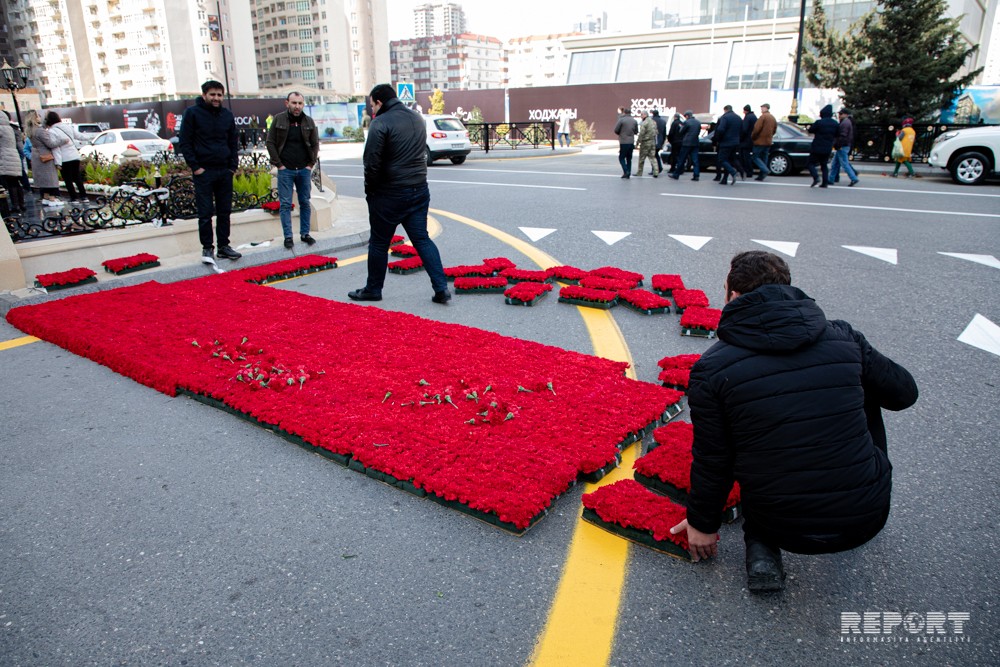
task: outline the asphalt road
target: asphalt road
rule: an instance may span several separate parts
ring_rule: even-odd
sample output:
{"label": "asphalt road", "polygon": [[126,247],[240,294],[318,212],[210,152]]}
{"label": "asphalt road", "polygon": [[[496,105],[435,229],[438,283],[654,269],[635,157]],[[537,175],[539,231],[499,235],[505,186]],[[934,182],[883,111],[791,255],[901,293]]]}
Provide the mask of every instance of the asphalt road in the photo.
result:
{"label": "asphalt road", "polygon": [[[520,539],[327,462],[236,418],[184,398],[169,398],[45,342],[0,351],[4,432],[0,464],[0,665],[527,665],[548,621],[578,520],[582,484],[555,503],[551,514]],[[781,241],[796,284],[817,300],[831,319],[847,319],[876,346],[913,372],[922,394],[914,409],[885,415],[895,482],[892,513],[883,534],[853,553],[812,557],[787,555],[788,587],[781,595],[759,597],[746,592],[740,527],[723,527],[719,559],[694,565],[631,546],[608,665],[983,665],[1000,663],[997,602],[998,420],[1000,355],[957,340],[976,315],[1000,323],[999,268],[939,253],[1000,256],[1000,188],[959,188],[943,178],[897,180],[866,173],[856,188],[809,189],[807,177],[720,185],[644,177],[621,181],[614,154],[603,152],[542,159],[480,160],[430,169],[432,204],[443,231],[437,239],[446,267],[503,255],[528,268],[530,260],[494,236],[452,217],[460,215],[529,242],[525,228],[556,230],[531,243],[561,262],[589,269],[608,264],[645,273],[679,273],[721,308],[723,280],[732,254]],[[457,296],[446,308],[434,304],[425,274],[389,276],[381,306],[591,353],[594,346],[576,309],[547,298],[534,308],[507,308],[496,295]],[[708,341],[678,336],[677,315],[646,317],[619,308],[613,312],[641,380],[656,381],[656,361],[666,355],[705,351]],[[925,634],[868,635],[893,641],[845,643],[841,632],[841,612],[969,613],[963,633],[924,643]],[[340,300],[364,282],[364,262],[280,284],[279,288]],[[342,195],[362,196],[357,159],[324,163]],[[0,342],[22,334],[0,322]],[[414,354],[433,354],[433,346],[414,340]],[[612,245],[593,232],[628,234]]]}

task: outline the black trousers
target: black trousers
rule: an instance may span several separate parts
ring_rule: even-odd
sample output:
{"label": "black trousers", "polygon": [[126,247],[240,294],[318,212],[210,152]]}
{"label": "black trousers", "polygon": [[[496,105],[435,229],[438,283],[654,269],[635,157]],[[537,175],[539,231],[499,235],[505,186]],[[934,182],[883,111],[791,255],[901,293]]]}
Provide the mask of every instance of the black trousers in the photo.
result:
{"label": "black trousers", "polygon": [[20,176],[8,176],[3,177],[4,187],[8,192],[12,208],[18,210],[24,209],[24,191],[21,182]]}
{"label": "black trousers", "polygon": [[216,227],[215,234],[219,247],[229,246],[230,226],[233,192],[233,172],[226,168],[221,169],[206,169],[202,174],[193,176],[196,204],[198,214],[199,236],[203,249],[213,249],[212,216],[214,212],[216,219]]}
{"label": "black trousers", "polygon": [[86,191],[84,185],[84,180],[81,171],[81,160],[64,161],[61,167],[61,174],[65,183],[68,193],[71,199],[86,199]]}

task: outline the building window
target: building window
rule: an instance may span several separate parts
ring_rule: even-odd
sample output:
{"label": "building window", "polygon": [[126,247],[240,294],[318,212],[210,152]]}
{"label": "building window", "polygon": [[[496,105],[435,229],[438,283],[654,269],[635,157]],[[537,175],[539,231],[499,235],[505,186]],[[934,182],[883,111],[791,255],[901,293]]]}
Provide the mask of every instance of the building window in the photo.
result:
{"label": "building window", "polygon": [[783,87],[788,63],[788,55],[792,50],[793,39],[774,40],[734,43],[725,85],[726,89],[777,89]]}
{"label": "building window", "polygon": [[616,78],[616,82],[651,81],[659,81],[665,79],[669,64],[669,47],[650,47],[652,48],[624,49],[620,52],[618,68]]}
{"label": "building window", "polygon": [[682,45],[675,46],[671,63],[669,80],[691,79],[712,79],[714,73],[721,72],[720,77],[725,77],[728,67],[731,44],[726,43],[712,45],[708,44]]}
{"label": "building window", "polygon": [[611,50],[602,51],[582,52],[572,54],[567,83],[572,84],[601,83],[608,83],[612,81],[612,70],[615,52]]}

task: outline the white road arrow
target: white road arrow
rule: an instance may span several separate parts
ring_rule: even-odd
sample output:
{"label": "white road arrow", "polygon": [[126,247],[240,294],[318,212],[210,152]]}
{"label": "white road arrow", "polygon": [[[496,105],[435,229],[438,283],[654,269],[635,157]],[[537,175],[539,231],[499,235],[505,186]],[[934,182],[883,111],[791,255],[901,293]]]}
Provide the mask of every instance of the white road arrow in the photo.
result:
{"label": "white road arrow", "polygon": [[536,242],[548,235],[558,230],[555,229],[527,227],[518,227],[532,242]]}
{"label": "white road arrow", "polygon": [[750,239],[754,242],[787,255],[795,258],[799,242],[789,242],[773,241]]}
{"label": "white road arrow", "polygon": [[852,246],[845,245],[841,247],[896,265],[897,263],[897,249],[872,247]]}
{"label": "white road arrow", "polygon": [[978,263],[995,268],[1000,269],[1000,261],[995,256],[991,255],[968,254],[960,253],[939,252],[938,254],[966,260]]}
{"label": "white road arrow", "polygon": [[601,231],[592,231],[592,233],[605,242],[610,246],[632,234],[629,232]]}
{"label": "white road arrow", "polygon": [[695,236],[679,235],[675,235],[671,234],[670,237],[683,244],[695,250],[699,250],[708,242],[713,239],[710,237]]}
{"label": "white road arrow", "polygon": [[1000,356],[1000,327],[988,319],[977,313],[967,327],[960,335],[957,340],[991,353]]}

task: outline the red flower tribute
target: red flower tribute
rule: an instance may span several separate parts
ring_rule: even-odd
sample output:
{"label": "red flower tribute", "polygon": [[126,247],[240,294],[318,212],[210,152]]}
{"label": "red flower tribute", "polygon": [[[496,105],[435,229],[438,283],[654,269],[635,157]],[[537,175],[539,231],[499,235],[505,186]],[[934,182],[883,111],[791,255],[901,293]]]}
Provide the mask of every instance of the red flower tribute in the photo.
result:
{"label": "red flower tribute", "polygon": [[510,305],[520,305],[533,306],[540,298],[553,289],[552,285],[548,283],[544,283],[525,281],[511,286],[504,291],[505,302]]}
{"label": "red flower tribute", "polygon": [[543,270],[525,270],[509,267],[501,270],[499,275],[505,277],[511,284],[524,281],[537,282],[549,282],[551,278],[550,272]]}
{"label": "red flower tribute", "polygon": [[515,263],[506,257],[497,257],[495,258],[488,258],[483,260],[483,264],[492,268],[498,272],[504,269],[517,267]]}
{"label": "red flower tribute", "polygon": [[400,244],[405,242],[405,237],[398,235],[393,235],[390,241],[390,245],[395,245]]}
{"label": "red flower tribute", "polygon": [[667,498],[651,491],[634,480],[625,479],[599,488],[595,491],[581,496],[584,507],[583,519],[628,539],[685,560],[690,560],[686,532],[674,535],[669,532],[671,528],[686,518],[686,509]]}
{"label": "red flower tribute", "polygon": [[649,291],[641,289],[630,289],[618,291],[619,302],[623,305],[638,312],[649,315],[653,314],[669,312],[670,301]]}
{"label": "red flower tribute", "polygon": [[557,280],[570,283],[575,283],[588,274],[588,272],[573,266],[563,265],[549,268],[548,273]]}
{"label": "red flower tribute", "polygon": [[701,358],[701,354],[681,354],[683,355],[668,356],[661,359],[657,364],[660,368],[665,369],[675,368],[682,369],[690,369]]}
{"label": "red flower tribute", "polygon": [[424,269],[422,260],[418,257],[411,257],[408,258],[387,263],[389,272],[400,274],[404,274],[413,273]]}
{"label": "red flower tribute", "polygon": [[665,357],[658,362],[658,366],[663,369],[657,378],[662,382],[663,386],[681,391],[686,391],[689,385],[690,370],[700,358],[701,354],[684,354]]}
{"label": "red flower tribute", "polygon": [[626,281],[633,283],[630,287],[640,287],[644,278],[643,274],[632,272],[609,266],[605,266],[589,271],[587,275]]}
{"label": "red flower tribute", "polygon": [[159,266],[158,256],[148,253],[140,253],[131,256],[106,260],[102,264],[106,271],[113,274],[120,275],[134,271],[152,267]]}
{"label": "red flower tribute", "polygon": [[674,274],[653,274],[651,286],[653,291],[663,296],[672,296],[672,291],[676,289],[685,289],[684,283],[680,275]]}
{"label": "red flower tribute", "polygon": [[35,286],[39,287],[43,287],[49,290],[55,290],[96,282],[96,272],[88,268],[80,267],[65,271],[46,274],[38,274],[35,278]]}
{"label": "red flower tribute", "polygon": [[561,288],[559,294],[559,302],[595,307],[609,308],[617,303],[618,294],[614,291],[594,289],[573,285],[568,285]]}
{"label": "red flower tribute", "polygon": [[[427,320],[407,314],[335,302],[290,291],[268,289],[236,280],[226,274],[164,285],[154,282],[12,309],[6,318],[15,326],[171,396],[181,392],[242,415],[334,460],[515,532],[524,532],[580,477],[614,463],[631,435],[659,422],[669,408],[680,403],[680,393],[624,377],[628,365],[469,327]],[[431,354],[412,355],[412,340],[443,341]]]}
{"label": "red flower tribute", "polygon": [[702,290],[674,289],[672,293],[677,312],[682,313],[686,308],[694,306],[699,307],[709,307],[709,302],[708,298]]}
{"label": "red flower tribute", "polygon": [[445,276],[450,279],[461,277],[481,276],[485,277],[494,275],[494,269],[487,265],[483,264],[481,265],[463,265],[444,268]]}
{"label": "red flower tribute", "polygon": [[[276,213],[280,211],[280,201],[269,201],[261,204],[261,209],[272,213]],[[294,210],[296,204],[292,203],[291,206],[291,210]]]}
{"label": "red flower tribute", "polygon": [[690,335],[702,335],[710,337],[714,337],[714,333],[718,328],[721,317],[722,310],[718,309],[703,307],[689,307],[685,309],[680,320],[680,325],[682,329],[682,333],[686,332]]}
{"label": "red flower tribute", "polygon": [[578,281],[579,286],[587,288],[620,291],[633,289],[635,285],[634,281],[607,278],[591,275],[586,275]]}
{"label": "red flower tribute", "polygon": [[505,278],[492,276],[483,278],[465,277],[457,277],[454,281],[454,286],[456,293],[503,293],[508,284]]}
{"label": "red flower tribute", "polygon": [[312,254],[291,258],[268,264],[240,269],[208,277],[220,280],[227,280],[239,282],[248,282],[261,285],[334,268],[337,268],[337,258]]}
{"label": "red flower tribute", "polygon": [[400,244],[390,245],[390,254],[394,256],[407,257],[418,256],[418,251],[412,245],[401,243]]}

